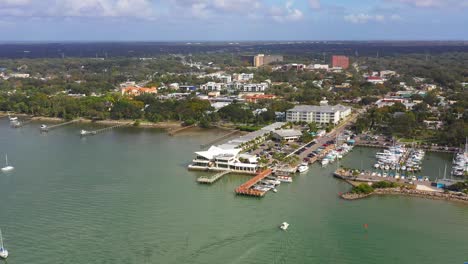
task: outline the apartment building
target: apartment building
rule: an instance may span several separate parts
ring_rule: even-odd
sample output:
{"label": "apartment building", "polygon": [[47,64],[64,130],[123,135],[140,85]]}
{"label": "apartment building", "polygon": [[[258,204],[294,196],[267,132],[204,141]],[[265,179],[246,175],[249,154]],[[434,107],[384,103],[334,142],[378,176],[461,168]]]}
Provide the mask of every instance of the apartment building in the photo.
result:
{"label": "apartment building", "polygon": [[329,106],[331,105],[312,106],[314,105],[299,105],[291,109],[286,112],[286,121],[291,122],[305,122],[309,123],[313,122],[321,124],[327,124],[331,123],[336,124],[342,119],[346,117],[351,114],[351,108],[341,105]]}

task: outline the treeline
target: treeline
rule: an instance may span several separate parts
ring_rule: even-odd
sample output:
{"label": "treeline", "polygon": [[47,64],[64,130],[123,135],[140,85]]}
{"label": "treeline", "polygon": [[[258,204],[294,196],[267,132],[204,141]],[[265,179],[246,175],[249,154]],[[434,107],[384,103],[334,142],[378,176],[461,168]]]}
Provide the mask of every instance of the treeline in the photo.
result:
{"label": "treeline", "polygon": [[[378,108],[374,107],[370,109],[356,120],[355,127],[357,132],[370,131],[387,134],[399,138],[413,139],[428,143],[434,143],[446,145],[457,146],[464,144],[466,136],[468,138],[468,117],[465,112],[467,100],[461,100],[451,107],[447,108],[431,106],[425,102],[415,105],[411,111],[407,111],[404,105],[400,103],[396,103],[392,106]],[[426,121],[435,121],[442,120],[442,128],[436,128],[428,126],[423,122]]]}
{"label": "treeline", "polygon": [[[208,127],[214,123],[222,120],[238,124],[261,125],[273,122],[276,118],[275,112],[283,112],[292,107],[292,104],[284,101],[262,101],[254,104],[234,103],[224,107],[217,111],[212,107],[209,101],[191,97],[180,100],[161,100],[152,95],[143,95],[132,98],[125,97],[112,93],[99,97],[91,96],[75,98],[65,95],[49,96],[43,93],[36,93],[32,95],[17,94],[7,95],[0,95],[0,111],[10,111],[37,116],[54,117],[69,119],[81,117],[95,120],[110,119],[142,119],[154,122],[173,120],[180,121],[186,124],[193,124],[197,123],[204,127]],[[253,114],[254,109],[264,109],[257,114]]]}

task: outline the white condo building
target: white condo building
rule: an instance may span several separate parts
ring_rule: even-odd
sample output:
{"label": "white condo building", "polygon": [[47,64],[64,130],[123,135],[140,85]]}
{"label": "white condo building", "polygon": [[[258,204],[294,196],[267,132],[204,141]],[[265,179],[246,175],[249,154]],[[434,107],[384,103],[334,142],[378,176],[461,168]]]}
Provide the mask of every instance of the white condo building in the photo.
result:
{"label": "white condo building", "polygon": [[313,122],[321,124],[327,124],[331,123],[336,124],[342,119],[346,117],[351,114],[351,108],[341,105],[329,106],[331,105],[312,106],[314,105],[299,105],[291,109],[286,112],[286,121],[291,122],[305,122],[309,123]]}
{"label": "white condo building", "polygon": [[224,83],[222,83],[208,82],[208,83],[201,85],[200,88],[201,90],[214,91],[219,91],[226,87]]}

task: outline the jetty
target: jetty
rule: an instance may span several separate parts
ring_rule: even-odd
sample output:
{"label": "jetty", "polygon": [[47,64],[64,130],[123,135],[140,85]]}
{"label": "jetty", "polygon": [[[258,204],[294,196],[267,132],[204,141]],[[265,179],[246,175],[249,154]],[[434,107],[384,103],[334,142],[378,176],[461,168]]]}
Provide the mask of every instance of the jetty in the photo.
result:
{"label": "jetty", "polygon": [[268,176],[272,174],[272,170],[271,169],[267,169],[265,170],[260,172],[254,177],[249,180],[235,189],[236,194],[243,195],[259,197],[263,197],[265,195],[266,191],[253,190],[251,187]]}
{"label": "jetty", "polygon": [[211,177],[207,176],[202,176],[197,179],[197,182],[203,184],[212,184],[223,177],[224,176],[230,173],[230,171],[222,171],[218,173]]}
{"label": "jetty", "polygon": [[200,148],[204,149],[205,148],[214,144],[222,140],[226,139],[235,134],[239,132],[240,131],[234,130],[224,135],[214,139],[204,144],[200,145]]}
{"label": "jetty", "polygon": [[74,120],[73,120],[57,124],[49,126],[45,125],[41,126],[40,129],[41,131],[46,132],[50,131],[50,130],[64,126],[75,123],[80,121],[80,119],[76,119]]}
{"label": "jetty", "polygon": [[122,123],[124,124],[120,124],[113,126],[104,128],[92,131],[90,131],[82,130],[80,134],[82,137],[91,135],[95,135],[99,134],[112,130],[116,128],[127,126],[129,126],[133,123]]}
{"label": "jetty", "polygon": [[169,135],[174,136],[174,135],[183,131],[187,130],[196,126],[194,123],[193,125],[191,125],[175,129],[174,129],[170,131],[169,130]]}

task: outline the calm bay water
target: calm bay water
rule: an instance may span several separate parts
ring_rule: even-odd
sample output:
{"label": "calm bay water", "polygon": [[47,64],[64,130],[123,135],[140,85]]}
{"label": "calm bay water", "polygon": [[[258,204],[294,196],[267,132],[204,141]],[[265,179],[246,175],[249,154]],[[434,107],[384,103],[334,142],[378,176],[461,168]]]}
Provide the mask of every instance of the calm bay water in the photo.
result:
{"label": "calm bay water", "polygon": [[[10,162],[17,168],[11,175],[0,174],[0,224],[10,256],[7,263],[256,263],[461,263],[468,260],[468,206],[456,203],[405,197],[378,197],[352,202],[342,201],[337,194],[350,188],[346,184],[331,177],[336,164],[323,169],[314,164],[307,174],[297,176],[292,184],[282,184],[276,194],[272,193],[261,199],[236,196],[232,191],[250,176],[229,175],[211,186],[199,185],[195,182],[196,177],[205,174],[186,171],[186,166],[199,146],[224,132],[214,131],[185,134],[171,137],[158,130],[126,128],[87,138],[80,138],[77,133],[82,126],[74,125],[57,129],[45,134],[39,133],[38,124],[31,124],[19,129],[9,128],[7,119],[0,119],[0,154],[8,153]],[[369,168],[374,161],[373,155],[376,150],[357,148],[341,162],[344,166]],[[429,154],[426,159],[422,174],[435,178],[452,156],[441,154]],[[284,221],[290,222],[288,232],[279,231],[278,225]]]}

